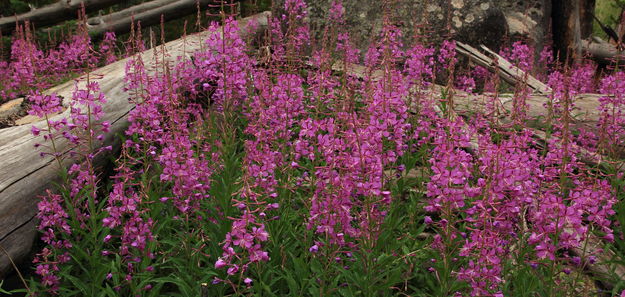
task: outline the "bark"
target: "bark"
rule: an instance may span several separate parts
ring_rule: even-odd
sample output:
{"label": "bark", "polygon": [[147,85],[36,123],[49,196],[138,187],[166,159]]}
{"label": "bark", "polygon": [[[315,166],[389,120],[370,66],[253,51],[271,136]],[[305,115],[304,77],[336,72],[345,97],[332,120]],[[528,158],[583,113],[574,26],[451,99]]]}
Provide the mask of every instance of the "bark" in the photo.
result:
{"label": "bark", "polygon": [[622,43],[625,36],[625,7],[620,8],[620,12],[619,17],[617,21],[617,25],[615,30],[617,34],[620,38],[619,38]]}
{"label": "bark", "polygon": [[160,24],[162,14],[164,21],[170,20],[186,16],[197,12],[197,6],[199,1],[200,7],[205,7],[214,0],[155,0],[134,6],[118,12],[107,15],[90,18],[87,23],[90,35],[95,36],[101,35],[108,31],[112,31],[119,35],[130,31],[131,25],[133,21],[140,22],[143,27]]}
{"label": "bark", "polygon": [[[0,159],[5,161],[0,164],[0,245],[9,251],[11,258],[16,261],[22,260],[31,249],[34,235],[34,220],[37,209],[38,196],[52,186],[58,175],[58,165],[49,157],[41,158],[38,150],[34,148],[34,143],[44,143],[43,138],[31,136],[30,124],[0,129]],[[116,133],[122,133],[128,124],[127,115],[134,106],[127,101],[128,95],[124,90],[124,78],[125,66],[128,59],[124,59],[93,71],[92,80],[98,81],[107,101],[103,108],[105,115],[102,120],[111,123],[111,128],[101,145],[120,146],[114,141]],[[164,44],[167,55],[165,59],[172,65],[177,62],[177,57],[188,59],[189,53],[201,49],[209,33],[202,32]],[[266,29],[270,12],[265,12],[238,21],[245,35],[255,35]],[[154,61],[162,61],[160,56],[156,60],[155,55],[162,53],[160,47],[140,53],[147,69],[154,69]],[[74,90],[75,81],[71,81],[46,91],[46,93],[54,92],[65,98],[71,98]],[[11,268],[8,259],[5,255],[0,255],[0,280]],[[69,144],[63,140],[56,143],[59,151],[69,150]],[[256,32],[245,29],[252,19],[258,20]],[[69,109],[51,119],[57,120],[68,116]],[[40,119],[35,119],[35,125],[41,128],[46,123]],[[67,158],[64,165],[68,166],[76,160]],[[84,87],[84,75],[80,80],[80,85]],[[100,165],[105,165],[105,159]]]}
{"label": "bark", "polygon": [[580,31],[582,39],[586,39],[592,35],[593,31],[593,25],[594,23],[593,16],[595,9],[596,4],[596,0],[582,0],[580,7]]}
{"label": "bark", "polygon": [[593,17],[596,0],[553,0],[552,5],[552,26],[554,53],[556,58],[563,63],[580,63],[583,57],[583,53],[582,40],[589,38],[592,34],[593,30]]}
{"label": "bark", "polygon": [[0,17],[0,31],[4,34],[11,34],[15,28],[16,22],[21,22],[28,21],[38,27],[43,27],[56,24],[60,22],[77,18],[77,11],[81,9],[81,5],[84,4],[86,12],[96,11],[100,9],[108,7],[115,4],[123,2],[122,0],[62,0],[55,3],[48,5],[42,7],[20,15]]}
{"label": "bark", "polygon": [[582,57],[582,49],[581,45],[582,35],[582,28],[580,15],[582,5],[585,0],[553,0],[552,15],[552,27],[554,47],[554,53],[559,60],[563,62],[579,62]]}

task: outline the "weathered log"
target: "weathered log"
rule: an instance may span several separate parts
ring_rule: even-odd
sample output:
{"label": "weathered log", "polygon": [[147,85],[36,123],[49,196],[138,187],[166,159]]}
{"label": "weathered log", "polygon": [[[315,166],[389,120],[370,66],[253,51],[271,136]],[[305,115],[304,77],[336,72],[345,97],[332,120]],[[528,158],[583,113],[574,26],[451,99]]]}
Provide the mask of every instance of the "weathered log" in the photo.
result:
{"label": "weathered log", "polygon": [[107,15],[89,18],[87,24],[90,35],[95,36],[101,35],[108,31],[114,32],[117,34],[129,33],[132,22],[140,22],[143,27],[159,24],[162,16],[165,22],[166,21],[186,16],[196,12],[198,5],[203,8],[213,0],[155,0],[130,7],[124,10]]}
{"label": "weathered log", "polygon": [[[552,92],[549,87],[516,67],[502,57],[482,46],[482,48],[497,59],[496,64],[494,61],[468,45],[460,44],[458,51],[463,54],[468,56],[477,63],[486,67],[498,69],[497,73],[505,80],[513,84],[523,82],[537,92],[525,101],[528,106],[527,114],[534,119],[548,114],[544,105],[549,101],[548,94]],[[604,242],[591,233],[586,240],[585,249],[579,248],[571,249],[574,254],[581,257],[592,255],[597,256],[599,261],[592,263],[586,260],[585,267],[591,274],[603,277],[613,275],[621,279],[625,277],[625,267],[612,261],[616,255],[610,249],[604,250]],[[600,116],[599,107],[599,98],[606,95],[598,94],[580,94],[573,99],[577,110],[575,122],[594,128]],[[625,168],[623,161],[610,161],[600,154],[591,152],[581,147],[573,145],[574,149],[580,152],[580,160],[591,166],[615,166],[621,173]],[[454,108],[462,112],[473,112],[484,109],[484,104],[474,96],[466,94],[455,97]],[[503,110],[503,114],[508,120],[513,108],[512,94],[509,98],[501,96],[494,99]],[[546,132],[534,129],[533,133],[536,138],[544,144],[547,139]],[[614,283],[604,280],[602,284],[610,289],[614,287]]]}
{"label": "weathered log", "polygon": [[482,45],[482,49],[495,58],[490,58],[478,50],[467,44],[461,42],[457,42],[457,52],[468,57],[477,64],[492,70],[496,69],[501,78],[510,84],[515,85],[521,82],[525,83],[536,92],[546,95],[551,93],[551,90],[548,86],[537,79],[521,70],[493,51]]}
{"label": "weathered log", "polygon": [[[596,277],[600,277],[602,285],[609,289],[614,288],[615,284],[614,279],[621,279],[625,278],[625,266],[614,261],[616,254],[610,249],[605,247],[605,242],[600,238],[593,234],[588,234],[583,248],[576,247],[570,250],[575,255],[581,257],[584,262],[583,268]],[[605,166],[616,167],[619,172],[625,171],[625,163],[621,161],[611,161],[607,158],[599,153],[591,152],[584,148],[570,143],[571,148],[579,152],[579,156],[580,160],[589,166]],[[467,93],[459,92],[454,98],[454,105],[455,111],[462,113],[473,113],[477,111],[483,111],[484,105],[480,103],[479,96],[475,96]],[[529,107],[528,113],[536,115],[543,115],[546,113],[542,101],[548,98],[543,95],[533,95],[534,100],[530,99],[527,103]],[[501,96],[493,99],[498,101],[497,104],[504,109],[501,116],[506,120],[511,121],[512,99],[510,94],[510,97]],[[592,108],[593,103],[598,105],[597,97],[603,95],[597,94],[582,94],[576,98],[576,105],[579,105],[580,98],[584,100],[586,104],[591,103],[585,107],[595,112],[598,108]],[[527,128],[532,131],[534,137],[539,143],[539,145],[544,145],[547,141],[548,137],[545,132],[537,129]],[[479,145],[475,139],[471,139],[469,150],[475,151],[479,151]],[[594,256],[598,259],[595,261],[589,261],[589,256]],[[436,93],[441,94],[440,90]],[[536,100],[537,96],[541,99]],[[438,88],[444,88],[439,85]]]}
{"label": "weathered log", "polygon": [[598,39],[596,39],[591,41],[587,40],[582,41],[582,46],[585,52],[589,54],[592,59],[602,64],[612,64],[616,63],[621,64],[625,62],[625,50],[618,50],[616,46],[612,44],[605,41]]}
{"label": "weathered log", "polygon": [[[521,83],[525,84],[535,91],[526,100],[527,108],[526,112],[529,117],[534,119],[548,117],[548,112],[546,107],[550,100],[549,96],[552,92],[551,88],[537,79],[519,69],[503,58],[484,46],[481,47],[495,59],[492,59],[471,46],[462,43],[458,43],[457,51],[462,54],[468,57],[477,64],[486,67],[495,72],[504,80],[514,85]],[[586,129],[595,130],[599,127],[597,124],[601,117],[601,114],[599,110],[600,104],[599,98],[606,96],[601,94],[580,94],[573,98],[575,106],[572,112],[574,116],[573,122],[578,126]],[[462,111],[469,111],[484,110],[485,103],[481,100],[476,100],[475,96],[466,95],[462,96],[457,96],[455,100],[456,108],[465,109]],[[609,166],[610,161],[606,158],[595,153],[592,153],[581,147],[577,148],[582,154],[582,160],[590,165]],[[498,98],[494,98],[504,115],[510,115],[514,106],[514,101],[510,98],[514,95],[505,96],[501,94]],[[535,135],[544,142],[544,133],[536,131]],[[621,162],[615,162],[621,170],[625,170]]]}
{"label": "weathered log", "polygon": [[100,15],[88,18],[87,23],[88,26],[97,26],[101,24],[106,23],[114,22],[120,19],[128,17],[151,10],[160,8],[161,7],[174,2],[178,0],[152,0],[154,1],[144,2],[140,4],[132,6],[122,10],[105,15]]}
{"label": "weathered log", "polygon": [[4,34],[11,34],[15,28],[16,22],[21,22],[28,21],[38,27],[53,25],[66,20],[76,19],[78,10],[81,9],[81,5],[85,5],[85,12],[89,12],[108,7],[115,4],[123,2],[122,0],[62,0],[57,2],[31,11],[26,13],[14,16],[6,16],[0,18],[0,31]]}
{"label": "weathered log", "polygon": [[[610,290],[614,288],[615,282],[611,281],[612,279],[621,280],[625,279],[625,267],[614,260],[617,259],[615,252],[609,249],[604,249],[605,243],[600,238],[590,233],[585,240],[584,247],[573,248],[571,252],[582,259],[583,268],[589,271],[592,275],[604,280],[600,282]],[[593,256],[597,259],[594,261],[590,261],[589,256]]]}
{"label": "weathered log", "polygon": [[[29,124],[0,129],[0,157],[3,161],[0,165],[0,243],[16,261],[21,260],[31,248],[34,228],[33,222],[37,209],[38,196],[50,187],[57,177],[59,170],[58,165],[49,157],[42,158],[34,147],[35,143],[43,143],[43,138],[31,136]],[[101,92],[107,97],[107,102],[103,107],[105,115],[102,119],[111,123],[111,127],[102,145],[114,144],[115,134],[123,131],[127,126],[127,116],[133,105],[127,101],[128,95],[124,90],[124,74],[127,58],[93,71],[91,77],[99,76],[95,80],[100,84]],[[188,58],[190,53],[200,49],[209,32],[202,32],[164,44],[167,54],[165,59],[173,64],[178,57]],[[264,12],[238,21],[241,28],[247,28],[250,21],[255,20],[258,24],[255,31],[244,29],[244,34],[253,35],[266,28],[270,12]],[[71,81],[46,91],[48,94],[53,92],[65,98],[71,98],[75,87],[75,82]],[[155,60],[163,61],[160,56],[157,60],[153,57],[161,52],[160,47],[140,53],[147,69],[151,69]],[[0,255],[0,277],[10,269],[8,258],[4,255]],[[70,145],[65,141],[60,141],[56,144],[59,151],[67,151]],[[52,119],[57,119],[68,116],[69,111],[67,110]],[[40,120],[33,125],[41,127],[46,123]],[[64,165],[70,165],[74,160],[67,158]],[[79,85],[84,87],[84,75],[80,80]]]}
{"label": "weathered log", "polygon": [[[497,63],[474,48],[462,43],[458,42],[457,50],[461,53],[468,55],[480,65],[491,68],[497,68],[497,72],[500,76],[511,84],[524,83],[536,91],[526,99],[527,108],[526,113],[529,118],[543,118],[549,115],[545,107],[550,100],[551,88],[532,76],[522,71],[500,56],[483,46],[487,52],[497,57]],[[599,109],[599,98],[606,95],[598,94],[579,94],[574,99],[575,107],[573,111],[575,124],[588,128],[595,128],[601,116]],[[455,111],[462,113],[469,113],[486,111],[486,95],[473,95],[455,89],[454,104]],[[332,64],[332,70],[336,72],[346,72],[355,77],[363,79],[369,77],[373,80],[378,80],[383,77],[383,73],[380,69],[371,71],[362,65],[351,64],[345,65],[341,62]],[[582,161],[592,166],[610,166],[615,165],[621,170],[625,170],[625,165],[620,161],[612,161],[600,154],[591,152],[581,147],[574,146],[574,149],[580,152]],[[495,101],[504,120],[509,120],[512,113],[513,105],[512,94],[501,94],[496,98],[490,98]],[[533,133],[539,141],[545,142],[547,137],[545,133],[535,128]],[[435,86],[435,91],[441,95],[442,86]],[[476,141],[472,141],[472,149],[476,149]]]}
{"label": "weathered log", "polygon": [[[492,59],[471,46],[458,42],[457,51],[462,54],[468,57],[477,64],[486,67],[497,74],[505,81],[513,85],[521,83],[526,84],[535,92],[526,99],[526,104],[528,105],[527,114],[530,118],[537,118],[549,116],[545,107],[550,101],[549,97],[552,92],[551,88],[539,80],[519,69],[506,60],[489,49],[483,46],[482,49],[495,58]],[[579,94],[573,98],[575,106],[573,111],[574,119],[574,123],[587,129],[597,129],[597,124],[601,117],[600,108],[600,98],[606,96],[601,94]],[[514,101],[501,97],[498,98],[500,106],[507,112],[512,111]],[[473,105],[479,104],[479,100],[470,99],[465,103]]]}

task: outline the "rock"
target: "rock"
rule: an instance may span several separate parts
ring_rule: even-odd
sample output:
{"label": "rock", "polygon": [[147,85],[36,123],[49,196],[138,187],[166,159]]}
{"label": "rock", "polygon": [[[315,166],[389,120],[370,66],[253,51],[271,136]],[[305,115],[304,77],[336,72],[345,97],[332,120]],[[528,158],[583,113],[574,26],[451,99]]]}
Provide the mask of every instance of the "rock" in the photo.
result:
{"label": "rock", "polygon": [[[367,48],[373,34],[378,34],[382,26],[382,19],[385,11],[392,15],[393,22],[402,29],[406,43],[410,44],[415,36],[429,36],[428,40],[437,43],[450,37],[474,46],[483,44],[496,51],[510,42],[520,40],[527,42],[535,48],[538,54],[542,49],[549,32],[552,5],[550,0],[403,0],[390,1],[370,0],[343,0],[346,14],[346,25],[357,47],[362,50]],[[328,9],[332,0],[308,0],[309,12],[309,21],[314,32],[319,35],[327,23]],[[274,9],[278,16],[283,13],[284,0],[274,0]]]}
{"label": "rock", "polygon": [[509,32],[509,36],[512,41],[517,40],[522,40],[528,43],[535,48],[537,58],[546,41],[549,31],[551,19],[551,1],[547,0],[533,0],[517,1],[505,0],[498,2],[498,6],[504,13],[508,24]]}
{"label": "rock", "polygon": [[[508,30],[507,22],[499,1],[489,0],[403,0],[391,1],[369,0],[342,0],[345,8],[346,25],[356,46],[361,50],[366,49],[369,45],[372,35],[377,35],[381,30],[384,12],[391,16],[392,22],[402,30],[406,45],[411,43],[415,36],[428,36],[428,40],[437,43],[449,37],[477,46],[483,44],[498,51]],[[309,6],[309,21],[314,32],[320,34],[327,23],[327,15],[331,0],[316,0],[314,1],[307,1]],[[277,0],[273,2],[275,8],[282,8],[285,0]],[[283,9],[275,9],[276,15],[283,14]],[[393,4],[383,4],[388,2],[393,2]]]}

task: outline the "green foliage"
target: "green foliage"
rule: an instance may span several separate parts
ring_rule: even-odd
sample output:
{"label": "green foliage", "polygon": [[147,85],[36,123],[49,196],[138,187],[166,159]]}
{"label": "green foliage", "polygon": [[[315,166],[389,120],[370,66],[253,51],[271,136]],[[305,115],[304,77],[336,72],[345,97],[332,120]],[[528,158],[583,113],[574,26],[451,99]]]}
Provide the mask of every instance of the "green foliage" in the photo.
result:
{"label": "green foliage", "polygon": [[[244,136],[241,131],[245,124],[242,120],[233,120],[237,125],[235,138],[220,134],[219,129],[211,123],[206,131],[225,144],[219,151],[222,167],[214,174],[210,193],[212,198],[202,201],[202,210],[222,210],[221,219],[216,222],[199,219],[182,220],[173,218],[180,212],[170,203],[150,203],[149,216],[156,220],[153,232],[155,239],[146,250],[156,251],[153,259],[146,257],[134,264],[136,270],[131,283],[125,280],[126,262],[118,256],[102,256],[103,252],[119,243],[103,241],[111,232],[100,224],[106,213],[106,200],[88,202],[96,215],[86,219],[86,228],[70,213],[74,237],[83,238],[68,251],[72,258],[71,265],[63,265],[59,274],[63,282],[59,291],[60,296],[200,296],[201,283],[208,283],[209,296],[396,296],[408,291],[428,292],[434,289],[436,283],[429,273],[417,275],[418,267],[432,255],[427,248],[429,241],[417,238],[425,229],[420,211],[423,195],[414,188],[421,188],[425,180],[424,176],[410,176],[406,174],[422,164],[424,150],[415,154],[406,154],[397,163],[406,164],[406,170],[391,187],[394,197],[402,197],[390,210],[382,227],[384,231],[372,247],[349,250],[325,250],[315,254],[307,250],[312,245],[313,231],[306,228],[307,208],[302,205],[309,195],[307,187],[289,188],[294,172],[285,172],[279,176],[281,187],[278,198],[280,205],[280,219],[268,221],[267,231],[272,234],[266,248],[271,258],[269,262],[250,266],[249,274],[255,282],[249,287],[240,284],[241,280],[232,279],[238,286],[238,292],[226,283],[211,284],[215,277],[226,279],[225,271],[214,269],[214,262],[222,252],[219,243],[230,229],[230,217],[239,212],[231,204],[231,197],[241,189],[241,182]],[[153,201],[171,195],[168,184],[160,182],[161,167],[151,163],[136,182],[145,190],[148,200]],[[35,291],[43,291],[37,280],[31,280],[30,287]],[[79,196],[89,200],[88,189],[84,189]],[[64,197],[69,197],[69,193],[61,189]],[[148,284],[152,287],[148,290],[144,288]]]}
{"label": "green foliage", "polygon": [[[621,10],[625,5],[625,1],[621,0],[596,0],[595,14],[607,27],[615,28],[617,24]],[[597,22],[593,20],[593,33],[598,36],[607,39],[607,35],[603,31]]]}
{"label": "green foliage", "polygon": [[0,0],[0,15],[5,16],[11,16],[17,14],[28,12],[32,8],[30,7],[36,8],[52,3],[56,2],[56,0],[30,0],[26,1],[22,0]]}

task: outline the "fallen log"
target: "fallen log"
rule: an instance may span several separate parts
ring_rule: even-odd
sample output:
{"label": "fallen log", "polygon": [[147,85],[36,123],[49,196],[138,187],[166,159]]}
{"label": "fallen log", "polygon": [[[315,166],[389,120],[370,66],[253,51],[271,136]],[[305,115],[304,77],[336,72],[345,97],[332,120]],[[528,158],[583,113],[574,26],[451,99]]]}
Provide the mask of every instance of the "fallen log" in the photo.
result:
{"label": "fallen log", "polygon": [[625,62],[625,50],[620,50],[614,45],[602,40],[585,40],[581,43],[586,53],[587,53],[596,61],[602,64],[621,64]]}
{"label": "fallen log", "polygon": [[[525,101],[528,107],[527,114],[532,118],[544,117],[547,113],[545,105],[549,100],[550,88],[538,80],[520,70],[500,56],[485,47],[482,48],[497,58],[496,63],[478,51],[467,45],[462,45],[459,52],[468,56],[482,66],[498,69],[500,76],[511,84],[515,84],[524,82],[539,94],[533,94]],[[590,234],[586,240],[585,249],[579,248],[573,248],[571,252],[585,260],[584,267],[593,275],[603,277],[602,285],[610,289],[614,288],[615,283],[605,280],[607,276],[613,276],[617,279],[625,279],[625,266],[613,261],[616,255],[612,250],[604,249],[605,243],[594,234]],[[575,122],[588,126],[595,127],[600,116],[599,107],[599,98],[606,95],[598,94],[580,94],[573,99],[575,106],[573,117]],[[623,172],[625,168],[625,163],[621,161],[613,161],[598,153],[591,152],[584,148],[571,143],[572,148],[580,153],[580,160],[590,166],[615,168],[619,172]],[[465,93],[454,97],[454,109],[461,112],[470,112],[483,111],[485,106],[483,101],[477,100],[476,96]],[[509,121],[512,113],[513,102],[512,93],[509,97],[499,96],[493,99],[502,110],[503,118]],[[531,129],[535,138],[542,144],[546,143],[548,138],[545,132],[535,129]],[[590,255],[598,257],[598,261],[594,262],[586,260]],[[473,140],[471,146],[475,146]]]}
{"label": "fallen log", "polygon": [[[495,58],[491,58],[478,50],[468,45],[458,42],[457,52],[468,57],[476,64],[485,67],[499,75],[505,81],[513,85],[522,84],[526,84],[534,91],[526,101],[527,106],[528,104],[527,115],[531,118],[547,117],[548,113],[546,107],[550,101],[549,97],[552,92],[551,88],[544,83],[515,66],[504,58],[482,45],[482,49]],[[593,130],[597,129],[597,123],[601,116],[599,109],[600,104],[599,98],[607,95],[586,93],[577,95],[573,100],[574,108],[573,106],[572,115],[574,123],[587,129]],[[509,111],[513,108],[513,101],[503,98],[499,98],[502,107]],[[480,102],[470,101],[466,104],[477,104]]]}
{"label": "fallen log", "polygon": [[[29,124],[0,129],[0,157],[3,161],[0,165],[0,245],[6,249],[13,260],[17,261],[22,260],[31,248],[35,236],[34,225],[37,208],[38,196],[48,189],[57,178],[59,171],[58,166],[50,156],[42,158],[34,147],[35,143],[43,143],[43,138],[31,136]],[[111,122],[111,129],[106,135],[102,145],[115,145],[115,134],[123,131],[128,125],[127,116],[133,105],[127,101],[128,95],[124,90],[124,76],[126,63],[131,57],[92,71],[91,78],[97,75],[98,79],[92,79],[100,84],[101,91],[108,100],[103,107],[105,115],[102,120]],[[172,64],[177,61],[177,57],[189,58],[188,54],[200,49],[209,35],[208,31],[189,36],[164,44],[167,54],[164,59]],[[244,35],[255,35],[266,28],[270,12],[264,12],[238,21]],[[154,58],[162,53],[161,47],[140,53],[147,69],[152,69],[156,60],[163,61],[163,57]],[[75,82],[71,81],[46,91],[46,94],[55,93],[66,98],[71,98],[75,87]],[[9,259],[4,255],[0,255],[0,278],[11,269]],[[70,145],[65,141],[60,141],[56,144],[59,151],[67,151]],[[258,25],[255,30],[247,29],[251,20],[255,20]],[[52,118],[57,119],[68,116],[69,109]],[[70,165],[74,160],[66,157],[64,166]],[[42,128],[45,122],[38,120],[34,125]],[[79,86],[84,86],[84,75],[80,80]]]}
{"label": "fallen log", "polygon": [[[625,266],[624,266],[616,261],[617,257],[615,252],[609,249],[604,249],[605,243],[594,234],[589,234],[589,236],[585,239],[584,248],[573,248],[571,252],[582,259],[582,267],[596,277],[600,277],[602,279],[621,280],[625,279]],[[608,281],[602,281],[601,283],[607,288],[611,290],[615,287],[616,282]],[[590,261],[591,256],[595,257],[596,261]]]}
{"label": "fallen log", "polygon": [[118,3],[125,2],[121,0],[62,0],[57,2],[38,8],[26,13],[14,16],[8,16],[0,17],[0,31],[4,34],[11,34],[15,27],[17,22],[24,23],[22,22],[28,21],[32,24],[38,27],[42,27],[56,24],[68,20],[76,19],[78,10],[80,9],[83,4],[87,13],[111,6]]}
{"label": "fallen log", "polygon": [[[491,54],[496,55],[499,63],[494,66],[494,61],[475,49],[459,42],[461,48],[459,52],[466,48],[477,58],[483,61],[481,65],[491,67],[498,67],[500,75],[515,84],[521,82],[523,78],[538,94],[532,94],[526,101],[527,108],[526,113],[529,118],[537,119],[548,116],[545,104],[550,101],[548,95],[552,89],[531,75],[527,75],[502,57],[485,48]],[[579,125],[595,128],[600,116],[598,99],[605,95],[599,94],[580,94],[574,98],[573,120]],[[454,90],[454,112],[465,113],[486,112],[486,96],[469,94],[458,90]],[[615,168],[620,172],[625,171],[625,162],[612,160],[598,153],[591,152],[584,148],[573,144],[573,149],[579,152],[581,161],[591,166],[607,168]],[[344,65],[341,61],[332,65],[331,69],[335,72],[342,73],[346,72],[350,75],[363,80],[368,77],[374,81],[382,79],[384,74],[382,70],[373,70],[361,65],[353,64]],[[500,110],[502,120],[510,121],[513,107],[513,94],[501,94],[495,98],[491,98]],[[535,138],[542,143],[547,143],[547,134],[539,129],[534,129],[527,127],[532,130]],[[445,87],[433,84],[432,96],[438,97]],[[477,139],[471,139],[469,150],[478,150]],[[442,111],[435,105],[436,112],[442,115]],[[309,62],[308,67],[313,66]]]}
{"label": "fallen log", "polygon": [[496,70],[499,76],[507,82],[513,85],[517,85],[520,81],[526,84],[536,92],[545,95],[551,94],[551,88],[542,82],[515,66],[504,58],[483,45],[481,48],[494,58],[491,58],[469,45],[461,42],[457,42],[456,51],[465,56],[477,64],[491,70]]}
{"label": "fallen log", "polygon": [[[625,278],[625,266],[615,261],[616,256],[615,252],[605,247],[606,243],[594,234],[589,233],[583,248],[571,248],[571,253],[580,257],[584,262],[582,268],[595,277],[600,277],[602,285],[609,289],[613,289],[616,284],[613,280]],[[584,148],[570,143],[572,149],[578,151],[580,160],[587,165],[593,167],[611,167],[616,168],[619,173],[625,171],[625,162],[619,161],[611,161],[607,158],[599,153],[591,152]],[[480,105],[475,103],[480,101],[473,95],[461,92],[454,97],[454,110],[461,113],[465,112],[472,113],[482,111],[484,110],[475,108]],[[547,143],[548,137],[545,132],[537,129],[527,128],[531,130],[534,138],[538,141],[539,146]],[[511,113],[512,105],[508,109],[502,111],[502,118],[511,122]],[[505,106],[511,103],[511,99],[504,97],[493,98],[499,101],[500,106]],[[475,139],[471,139],[470,149],[474,151],[479,151],[479,145]],[[529,102],[529,106],[537,110],[541,109],[544,114],[544,108],[541,103],[538,107]],[[589,260],[589,256],[594,256],[598,259],[594,262]],[[584,95],[601,96],[597,94],[582,94]],[[438,86],[440,89],[445,87]],[[437,93],[442,94],[439,90]]]}
{"label": "fallen log", "polygon": [[174,2],[178,0],[154,0],[152,1],[146,2],[115,12],[105,15],[98,14],[98,16],[87,18],[87,26],[97,26],[103,23],[107,22],[111,22],[115,21],[119,19],[128,17],[151,10],[156,9]]}
{"label": "fallen log", "polygon": [[89,18],[87,22],[87,27],[91,36],[102,36],[105,32],[110,31],[120,34],[129,33],[132,22],[140,22],[143,27],[159,24],[162,16],[164,21],[167,21],[186,16],[197,12],[198,4],[201,9],[205,7],[213,0],[155,0],[130,7],[124,10],[107,15]]}

